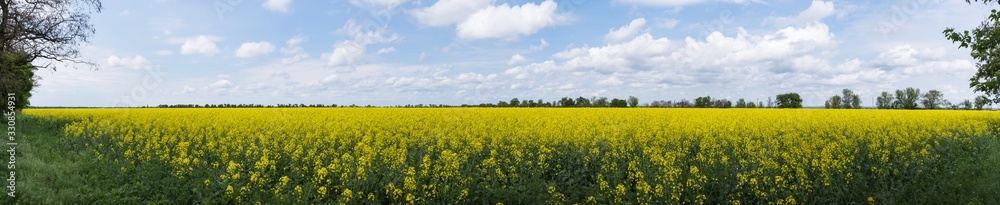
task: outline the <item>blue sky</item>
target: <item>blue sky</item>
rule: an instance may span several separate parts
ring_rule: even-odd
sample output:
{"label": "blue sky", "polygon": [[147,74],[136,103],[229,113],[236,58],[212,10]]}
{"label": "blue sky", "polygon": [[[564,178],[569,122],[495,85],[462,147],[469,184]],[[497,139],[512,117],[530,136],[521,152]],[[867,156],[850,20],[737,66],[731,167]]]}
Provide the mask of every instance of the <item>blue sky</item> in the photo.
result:
{"label": "blue sky", "polygon": [[56,71],[40,70],[41,81],[31,100],[35,106],[134,106],[168,104],[245,103],[268,104],[282,103],[384,105],[409,104],[477,104],[514,98],[554,100],[566,96],[638,97],[640,101],[692,99],[699,96],[762,101],[781,93],[799,92],[808,106],[821,106],[826,99],[847,87],[860,94],[867,107],[878,93],[908,87],[941,90],[949,101],[958,102],[976,96],[967,85],[976,68],[966,49],[959,49],[940,34],[946,26],[966,30],[979,24],[991,7],[957,0],[848,1],[732,0],[623,0],[601,1],[575,0],[518,1],[486,0],[357,0],[335,1],[274,0],[218,0],[206,1],[152,0],[138,1],[106,0],[104,12],[91,15],[96,31],[88,44],[81,46],[81,59],[99,63],[99,69],[61,67]]}

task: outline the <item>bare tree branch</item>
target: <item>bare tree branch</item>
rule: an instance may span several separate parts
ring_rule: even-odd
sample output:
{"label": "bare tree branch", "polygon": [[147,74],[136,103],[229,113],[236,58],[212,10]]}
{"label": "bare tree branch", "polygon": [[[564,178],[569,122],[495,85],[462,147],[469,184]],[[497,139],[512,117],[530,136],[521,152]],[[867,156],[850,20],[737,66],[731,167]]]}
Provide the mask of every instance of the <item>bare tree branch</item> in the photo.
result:
{"label": "bare tree branch", "polygon": [[[71,64],[83,64],[97,69],[97,64],[80,59],[79,46],[88,41],[89,36],[93,34],[95,30],[89,22],[91,12],[101,12],[103,6],[99,0],[0,0],[0,43],[0,53],[23,53],[24,57],[19,61],[29,63],[37,59],[46,59],[57,62]],[[37,67],[55,69],[50,62]]]}

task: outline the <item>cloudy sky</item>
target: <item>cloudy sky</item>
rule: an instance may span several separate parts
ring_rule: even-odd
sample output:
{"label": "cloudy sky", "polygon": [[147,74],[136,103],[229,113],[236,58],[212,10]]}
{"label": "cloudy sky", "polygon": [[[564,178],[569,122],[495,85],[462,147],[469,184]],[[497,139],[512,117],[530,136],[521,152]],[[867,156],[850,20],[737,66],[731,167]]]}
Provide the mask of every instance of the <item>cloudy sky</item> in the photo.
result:
{"label": "cloudy sky", "polygon": [[946,26],[965,30],[979,25],[991,8],[958,0],[832,1],[782,0],[556,0],[536,1],[514,0],[338,0],[334,1],[274,0],[144,0],[138,1],[104,0],[105,12],[91,16],[97,32],[81,50],[83,59],[100,64],[99,69],[75,68],[39,71],[42,79],[31,100],[35,106],[133,106],[166,104],[245,103],[276,104],[280,103],[384,105],[409,104],[476,104],[516,98],[552,101],[565,96],[637,97],[642,101],[692,99],[699,96],[760,101],[788,91],[802,94],[806,106],[821,106],[824,100],[847,87],[860,94],[867,107],[877,93],[908,87],[941,90],[950,101],[957,102],[976,96],[967,85],[976,68],[967,49],[959,49],[940,34]]}

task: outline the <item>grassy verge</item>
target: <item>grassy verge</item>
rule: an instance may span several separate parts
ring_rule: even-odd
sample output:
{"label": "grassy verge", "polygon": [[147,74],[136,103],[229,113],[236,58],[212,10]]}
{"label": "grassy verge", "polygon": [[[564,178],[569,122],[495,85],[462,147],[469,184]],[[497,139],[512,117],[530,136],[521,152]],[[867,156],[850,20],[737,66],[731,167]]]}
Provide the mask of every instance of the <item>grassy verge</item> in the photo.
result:
{"label": "grassy verge", "polygon": [[[18,143],[16,155],[16,197],[5,196],[5,204],[85,204],[93,200],[96,195],[102,191],[99,177],[102,171],[96,166],[98,161],[87,150],[73,149],[62,139],[61,128],[65,122],[49,122],[19,114],[17,120],[17,139]],[[5,179],[10,175],[6,169],[3,175]],[[9,159],[9,153],[4,152],[4,159]]]}

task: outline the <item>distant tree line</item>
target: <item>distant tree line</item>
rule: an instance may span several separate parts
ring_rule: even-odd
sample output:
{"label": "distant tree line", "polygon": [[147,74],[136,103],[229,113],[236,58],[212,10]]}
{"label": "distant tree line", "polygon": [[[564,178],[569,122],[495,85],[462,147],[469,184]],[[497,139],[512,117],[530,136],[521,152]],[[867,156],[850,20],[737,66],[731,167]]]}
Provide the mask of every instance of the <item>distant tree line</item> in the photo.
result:
{"label": "distant tree line", "polygon": [[960,103],[954,104],[944,99],[944,94],[936,90],[931,90],[926,93],[921,93],[920,89],[909,87],[902,90],[896,90],[895,94],[883,91],[876,99],[876,108],[881,109],[949,109],[981,110],[992,102],[986,96],[979,96],[972,100],[967,99]]}
{"label": "distant tree line", "polygon": [[581,96],[577,98],[564,97],[559,100],[553,101],[546,101],[542,99],[534,100],[525,100],[517,98],[513,98],[508,101],[499,101],[496,103],[484,103],[477,105],[469,105],[463,104],[462,107],[639,107],[639,100],[637,97],[631,96],[625,99],[612,98],[610,100],[606,97],[596,97],[587,98]]}
{"label": "distant tree line", "polygon": [[[331,107],[382,107],[405,108],[479,107],[612,107],[625,108],[629,107],[674,108],[802,108],[802,97],[795,92],[776,95],[773,99],[768,97],[766,103],[762,101],[754,102],[740,98],[735,103],[725,98],[713,98],[709,96],[698,97],[691,101],[684,99],[678,101],[666,100],[655,100],[648,103],[641,104],[638,98],[632,95],[625,99],[602,97],[586,97],[580,96],[576,98],[566,97],[553,101],[546,101],[542,99],[532,100],[513,98],[507,101],[500,101],[496,103],[464,104],[458,106],[441,104],[413,104],[390,106],[319,104],[280,104],[274,105],[252,104],[190,104],[160,105],[154,107],[159,108],[264,108]],[[992,102],[986,97],[981,96],[955,104],[944,99],[944,94],[936,90],[931,90],[926,93],[921,93],[919,89],[910,87],[902,90],[897,90],[893,93],[883,92],[876,97],[875,108],[880,109],[952,109],[981,110]],[[861,96],[848,89],[843,89],[841,93],[831,97],[823,103],[827,109],[863,109]]]}
{"label": "distant tree line", "polygon": [[693,102],[686,99],[677,101],[667,100],[655,100],[648,103],[641,104],[638,98],[634,96],[630,96],[624,99],[601,97],[594,97],[588,98],[580,96],[576,98],[564,97],[559,100],[553,101],[545,101],[541,99],[535,100],[522,100],[518,98],[513,98],[508,101],[500,101],[496,103],[485,103],[477,105],[462,105],[462,107],[623,107],[681,108],[786,108],[801,108],[802,98],[796,93],[781,94],[777,96],[777,102],[768,97],[767,105],[763,102],[749,102],[741,98],[735,104],[731,101],[727,99],[714,99],[710,96],[696,97]]}
{"label": "distant tree line", "polygon": [[[338,107],[337,104],[281,104],[274,105],[252,104],[187,104],[174,104],[172,105],[162,104],[154,107],[156,108],[275,108],[298,107]],[[143,108],[154,108],[149,106],[143,106]]]}
{"label": "distant tree line", "polygon": [[[926,93],[921,93],[920,89],[910,87],[898,90],[893,93],[883,91],[880,95],[876,97],[875,108],[880,109],[949,109],[982,110],[986,106],[991,102],[984,96],[977,97],[973,100],[965,100],[961,103],[953,104],[944,98],[944,94],[937,90],[931,90]],[[862,109],[860,96],[859,96],[849,89],[844,89],[841,95],[835,95],[829,98],[825,103],[825,108],[836,109]]]}

